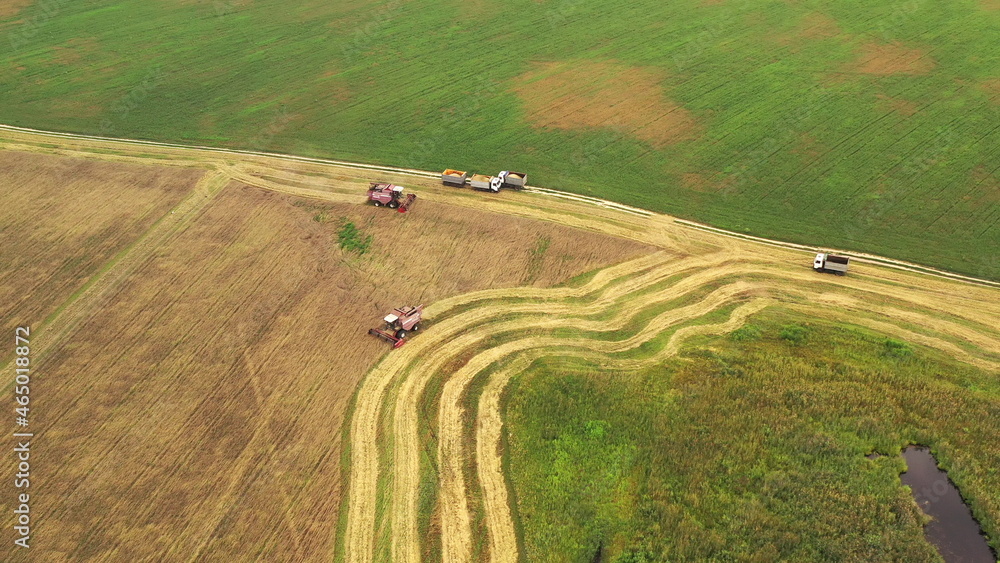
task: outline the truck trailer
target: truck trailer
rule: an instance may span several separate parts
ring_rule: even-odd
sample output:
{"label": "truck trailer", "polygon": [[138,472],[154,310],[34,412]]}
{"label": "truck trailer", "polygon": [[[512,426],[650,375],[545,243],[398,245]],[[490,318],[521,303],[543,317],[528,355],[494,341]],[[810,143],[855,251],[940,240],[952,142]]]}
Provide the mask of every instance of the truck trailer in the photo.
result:
{"label": "truck trailer", "polygon": [[849,262],[849,257],[840,256],[824,253],[818,253],[815,258],[813,267],[816,272],[833,273],[837,275],[845,275],[848,270]]}

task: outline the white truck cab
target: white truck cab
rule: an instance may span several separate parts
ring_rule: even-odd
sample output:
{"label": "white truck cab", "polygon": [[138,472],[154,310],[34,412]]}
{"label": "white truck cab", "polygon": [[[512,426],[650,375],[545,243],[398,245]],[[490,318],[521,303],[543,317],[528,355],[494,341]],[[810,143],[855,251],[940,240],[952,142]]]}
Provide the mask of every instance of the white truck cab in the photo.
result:
{"label": "white truck cab", "polygon": [[819,270],[823,268],[826,257],[826,253],[818,253],[815,258],[814,263],[814,269]]}

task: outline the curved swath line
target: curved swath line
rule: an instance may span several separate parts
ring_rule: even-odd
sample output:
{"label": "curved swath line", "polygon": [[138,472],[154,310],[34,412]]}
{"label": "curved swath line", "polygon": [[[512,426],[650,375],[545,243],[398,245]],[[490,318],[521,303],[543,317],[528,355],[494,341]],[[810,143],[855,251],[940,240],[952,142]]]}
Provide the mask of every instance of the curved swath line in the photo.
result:
{"label": "curved swath line", "polygon": [[[500,412],[499,399],[511,377],[521,372],[536,359],[553,353],[542,349],[537,349],[520,355],[512,364],[492,375],[480,398],[477,424],[476,449],[478,477],[482,488],[490,543],[491,561],[516,561],[518,557],[515,531],[502,468],[501,439],[503,422]],[[987,369],[997,369],[1000,364],[973,356],[950,342],[935,337],[918,334],[889,323],[865,318],[849,317],[840,311],[805,305],[785,304],[790,308],[806,314],[867,326],[880,332],[897,336],[961,357],[965,361]],[[882,308],[877,312],[889,318],[912,321],[912,312],[898,309]],[[668,355],[674,354],[680,337],[691,335],[687,328],[694,330],[702,327],[687,327],[672,336],[664,353]],[[624,363],[604,357],[599,360],[609,368],[620,368],[629,367]],[[560,351],[560,355],[584,355],[566,351]],[[965,329],[959,325],[952,324],[952,328]],[[997,349],[999,343],[994,341],[992,348]]]}
{"label": "curved swath line", "polygon": [[[394,532],[413,530],[410,535],[415,534],[417,482],[417,477],[408,477],[418,474],[419,461],[415,446],[394,448],[397,473],[396,492],[403,491],[405,498],[395,498],[397,506],[394,510]],[[406,379],[404,392],[400,396],[400,404],[409,395],[411,405],[399,406],[396,416],[396,436],[415,436],[409,439],[416,443],[417,425],[417,409],[416,402],[420,392],[413,393],[412,388],[422,390],[427,382],[445,362],[447,358],[440,358],[429,365],[424,365],[418,370],[420,381],[410,378]],[[713,269],[699,272],[656,294],[643,296],[644,301],[658,301],[662,295],[682,293],[682,289],[699,287],[726,274],[718,269]],[[397,556],[400,560],[410,557],[415,557],[419,550],[412,545],[416,542],[394,536],[394,544]],[[464,340],[448,340],[448,346],[441,349],[463,350]],[[507,326],[494,326],[488,329],[494,334],[498,331],[508,330]],[[410,516],[404,518],[401,514],[398,504],[404,504],[404,510],[410,512]],[[531,326],[535,328],[549,326],[551,322],[535,322]],[[558,306],[552,305],[547,309],[547,313],[556,313]],[[790,291],[782,285],[774,284],[775,288]],[[467,332],[476,335],[481,328],[477,328]],[[407,413],[413,414],[410,418],[405,417]],[[743,264],[738,266],[745,269],[747,265]],[[557,319],[556,325],[563,323]]]}
{"label": "curved swath line", "polygon": [[[655,317],[635,335],[620,341],[604,341],[581,338],[565,339],[550,337],[530,337],[507,343],[485,351],[476,356],[449,378],[444,387],[439,408],[438,450],[442,513],[443,561],[467,561],[471,558],[472,536],[463,474],[464,456],[462,437],[462,420],[465,413],[461,401],[462,395],[476,374],[506,357],[529,350],[556,347],[572,347],[606,354],[631,350],[647,342],[677,323],[701,317],[733,301],[740,296],[752,293],[763,286],[744,282],[736,282],[714,291],[697,303],[667,311]],[[575,322],[575,327],[588,332],[610,332],[620,329],[645,307],[637,306],[619,315],[614,321]],[[623,360],[602,360],[602,366],[618,363]],[[769,300],[758,299],[754,302],[762,308]],[[647,365],[652,360],[642,359],[640,365]]]}
{"label": "curved swath line", "polygon": [[[488,337],[507,332],[534,329],[557,328],[568,321],[558,315],[577,315],[597,314],[614,304],[617,299],[688,269],[690,263],[681,261],[660,269],[656,274],[628,280],[605,290],[601,297],[592,303],[576,305],[557,303],[539,306],[534,304],[509,306],[503,312],[528,312],[544,315],[540,318],[520,319],[468,329],[470,325],[493,316],[495,312],[492,308],[483,307],[446,321],[424,334],[421,341],[430,352],[416,361],[424,362],[417,369],[411,364],[408,369],[418,375],[405,377],[398,395],[394,420],[394,442],[393,531],[393,552],[397,560],[418,560],[420,551],[417,535],[417,501],[419,494],[419,448],[418,403],[427,383],[448,362]],[[651,295],[643,296],[643,303],[658,303],[685,295],[691,291],[731,274],[738,267],[730,266],[701,270]],[[614,320],[587,321],[572,319],[579,326],[590,326],[596,331],[611,326]],[[631,318],[626,312],[640,310],[644,307],[634,306],[619,313],[622,326]],[[710,261],[717,263],[723,262],[726,257],[720,256]]]}
{"label": "curved swath line", "polygon": [[[491,376],[480,398],[476,434],[476,463],[480,485],[483,491],[483,498],[490,548],[491,561],[503,563],[516,563],[519,559],[518,546],[502,463],[502,434],[503,422],[500,412],[500,398],[510,380],[531,365],[536,359],[554,354],[551,350],[535,349],[519,354],[513,362]],[[697,334],[723,334],[734,330],[746,322],[747,318],[770,305],[772,301],[762,298],[747,303],[734,310],[729,319],[721,323],[684,327],[673,334],[664,349],[649,358],[638,360],[639,365],[610,359],[599,354],[589,353],[576,354],[568,350],[561,350],[558,354],[594,358],[612,367],[636,369],[654,364],[676,354],[684,340]]]}
{"label": "curved swath line", "polygon": [[[475,310],[447,320],[430,330],[421,338],[388,356],[366,377],[359,392],[354,414],[351,421],[351,459],[345,550],[348,561],[372,561],[374,547],[375,497],[379,475],[378,449],[376,441],[377,431],[374,421],[380,420],[381,407],[387,388],[412,361],[439,344],[439,340],[460,332],[468,324],[479,318],[487,318],[481,311]],[[477,292],[456,298],[443,300],[434,307],[428,308],[428,318],[435,311],[442,312],[477,298],[490,297],[494,298],[530,296],[538,298],[584,296],[608,284],[615,278],[668,259],[665,253],[654,254],[606,269],[579,288],[528,289],[522,288]],[[535,309],[543,313],[551,308],[550,303],[520,307],[528,311]],[[439,336],[438,340],[431,338],[435,333]]]}

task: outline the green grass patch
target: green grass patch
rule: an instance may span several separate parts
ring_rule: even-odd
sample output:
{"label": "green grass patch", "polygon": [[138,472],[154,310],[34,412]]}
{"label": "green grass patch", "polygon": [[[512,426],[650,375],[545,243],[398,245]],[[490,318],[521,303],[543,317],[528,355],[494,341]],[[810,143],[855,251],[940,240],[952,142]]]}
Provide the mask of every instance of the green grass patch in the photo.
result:
{"label": "green grass patch", "polygon": [[[1000,529],[1000,505],[994,491],[1000,490],[1000,415],[999,376],[959,363],[934,350],[866,330],[802,316],[781,308],[769,308],[733,334],[692,338],[684,347],[685,358],[639,372],[614,373],[597,364],[570,358],[551,357],[540,360],[513,383],[505,403],[508,436],[507,459],[527,560],[537,561],[835,561],[936,561],[936,553],[923,537],[921,513],[897,478],[904,465],[897,454],[906,443],[930,443],[997,547]],[[890,455],[871,460],[863,456],[874,450]]]}
{"label": "green grass patch", "polygon": [[[362,255],[366,254],[369,250],[374,236],[370,234],[366,235],[351,222],[344,219],[340,228],[337,234],[340,247],[346,251]],[[314,216],[314,220],[320,222],[324,222],[328,219],[325,211],[320,211]]]}

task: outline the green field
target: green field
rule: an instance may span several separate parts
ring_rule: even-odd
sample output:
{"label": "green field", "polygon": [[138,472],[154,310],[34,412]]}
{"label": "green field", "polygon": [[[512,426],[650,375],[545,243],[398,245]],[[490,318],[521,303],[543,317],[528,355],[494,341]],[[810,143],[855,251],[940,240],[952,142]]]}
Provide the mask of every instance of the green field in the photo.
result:
{"label": "green field", "polygon": [[[632,563],[659,561],[938,561],[936,550],[922,537],[923,516],[897,476],[905,469],[899,450],[908,443],[930,444],[991,538],[998,538],[998,522],[991,518],[1000,481],[1000,455],[995,446],[999,437],[1000,388],[994,375],[959,364],[940,354],[865,331],[773,310],[757,316],[735,333],[685,344],[687,359],[640,373],[610,373],[580,360],[555,358],[539,361],[514,384],[507,397],[510,481],[516,496],[527,560]],[[871,451],[884,454],[875,460],[864,457]]]}
{"label": "green field", "polygon": [[741,231],[793,241],[872,252],[1000,280],[1000,264],[991,255],[1000,245],[1000,15],[994,0],[904,0],[873,3],[858,0],[610,2],[571,0],[491,2],[487,0],[296,2],[226,0],[141,2],[48,0],[0,10],[0,122],[38,128],[278,151],[432,169],[451,167],[494,173],[502,168],[529,172],[531,184],[600,196]]}

